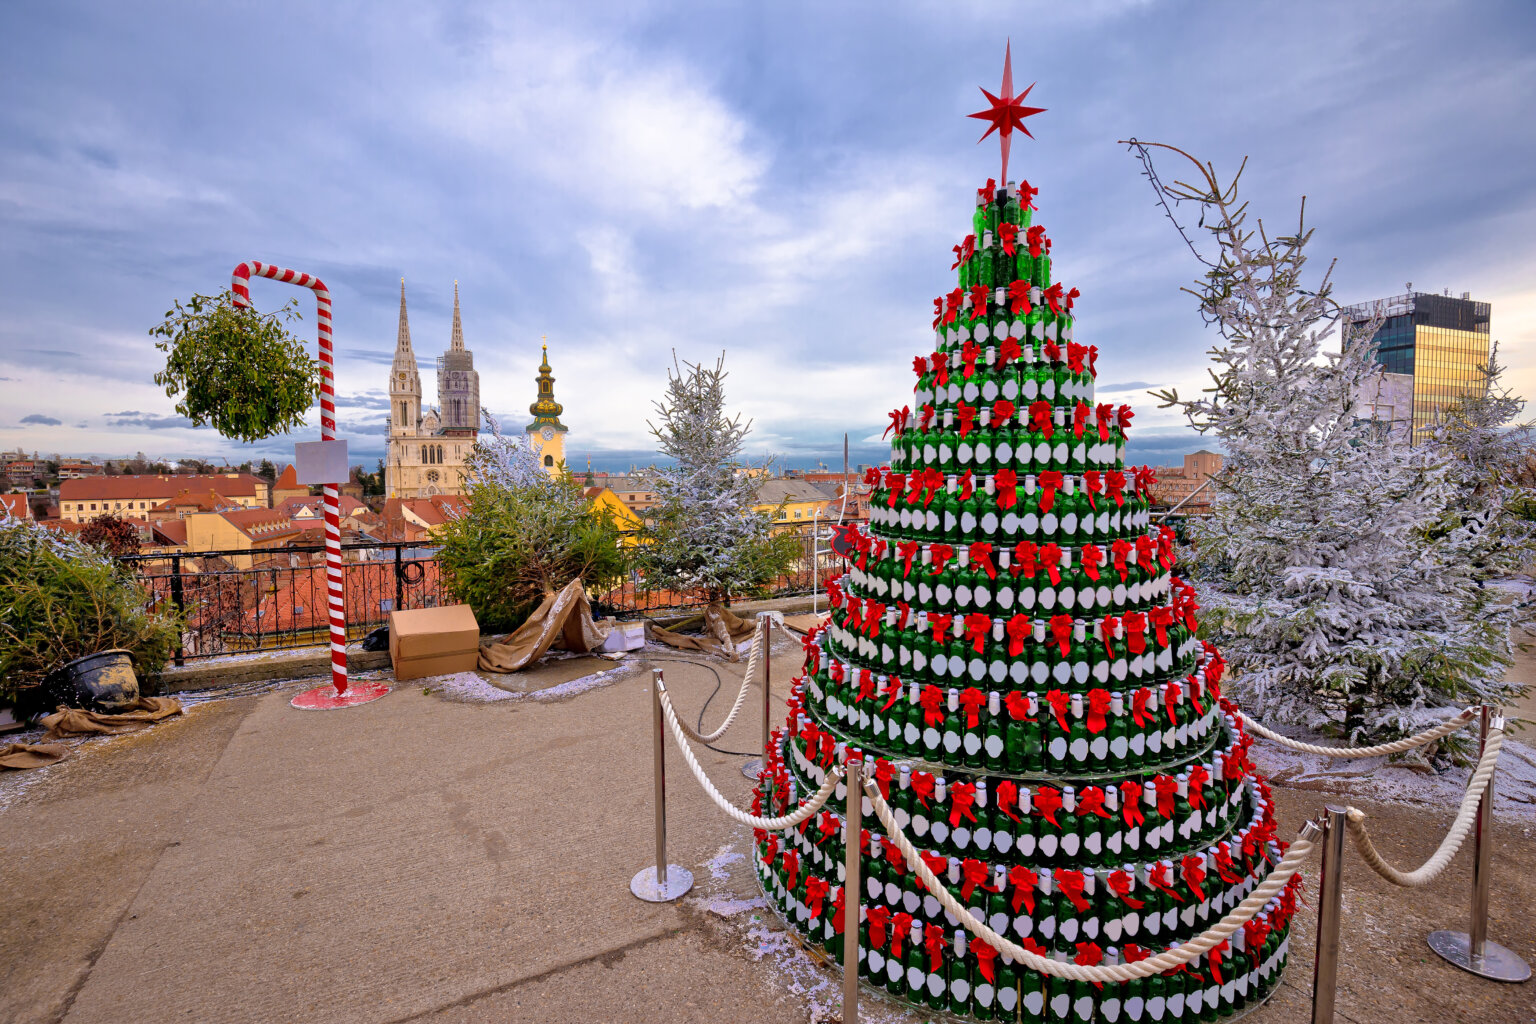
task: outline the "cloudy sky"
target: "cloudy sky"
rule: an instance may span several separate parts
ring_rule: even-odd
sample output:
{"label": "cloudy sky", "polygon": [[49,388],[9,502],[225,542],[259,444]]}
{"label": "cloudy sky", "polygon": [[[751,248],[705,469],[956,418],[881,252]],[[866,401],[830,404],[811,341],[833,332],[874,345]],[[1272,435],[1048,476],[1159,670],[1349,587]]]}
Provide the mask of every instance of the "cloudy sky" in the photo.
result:
{"label": "cloudy sky", "polygon": [[[435,393],[431,359],[447,346],[454,279],[488,407],[522,422],[543,335],[548,336],[573,457],[605,468],[650,459],[646,417],[672,359],[728,358],[731,403],[755,421],[754,446],[801,465],[838,452],[844,431],[867,459],[889,409],[910,395],[910,355],[931,347],[930,300],[949,286],[950,247],[966,232],[974,189],[998,167],[993,139],[978,147],[980,85],[997,91],[1005,37],[1012,37],[1015,78],[1046,111],[1014,145],[1013,168],[1037,186],[1059,278],[1080,288],[1078,339],[1100,346],[1101,394],[1138,405],[1135,455],[1155,463],[1201,444],[1144,393],[1150,385],[1199,386],[1210,341],[1181,288],[1197,271],[1118,138],[1173,142],[1229,171],[1248,155],[1244,184],[1256,214],[1289,227],[1305,194],[1318,270],[1337,257],[1336,294],[1345,301],[1444,288],[1493,302],[1493,325],[1522,394],[1536,393],[1536,10],[1528,3],[989,2],[563,3],[51,3],[0,7],[0,448],[97,455],[283,455],[292,438],[248,449],[187,426],[151,377],[162,361],[147,334],[174,298],[226,288],[233,264],[253,257],[321,275],[334,293],[343,430],[359,457],[380,455],[400,277],[404,275],[425,388]],[[263,281],[253,293],[263,309],[287,299],[293,290]]]}

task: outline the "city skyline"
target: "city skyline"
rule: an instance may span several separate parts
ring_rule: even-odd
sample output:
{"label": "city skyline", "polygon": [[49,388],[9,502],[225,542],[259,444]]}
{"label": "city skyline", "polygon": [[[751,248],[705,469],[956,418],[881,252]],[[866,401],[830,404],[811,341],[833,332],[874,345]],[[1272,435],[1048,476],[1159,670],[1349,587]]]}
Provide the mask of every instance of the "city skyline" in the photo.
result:
{"label": "city skyline", "polygon": [[[517,428],[535,387],[540,335],[548,335],[573,436],[572,469],[651,462],[645,424],[672,357],[706,361],[726,349],[731,405],[756,423],[751,450],[777,452],[789,466],[839,461],[846,430],[855,463],[874,460],[886,412],[911,390],[888,351],[925,351],[930,298],[948,286],[947,251],[969,216],[963,198],[997,169],[994,145],[976,146],[978,86],[995,88],[1004,38],[1012,36],[1015,77],[1045,109],[1013,150],[1012,170],[1041,188],[1039,216],[1064,253],[1058,274],[1081,289],[1079,332],[1125,372],[1099,384],[1102,398],[1136,405],[1132,458],[1163,463],[1210,444],[1146,396],[1148,387],[1199,388],[1210,342],[1183,287],[1199,269],[1158,209],[1135,161],[1113,142],[1129,135],[1181,144],[1229,175],[1247,154],[1246,192],[1258,213],[1288,226],[1306,193],[1317,274],[1337,255],[1336,296],[1344,304],[1405,290],[1467,292],[1493,305],[1493,331],[1517,392],[1536,394],[1536,185],[1522,173],[1536,147],[1519,114],[1536,96],[1532,14],[1514,3],[1475,8],[1298,5],[1201,22],[1179,4],[1099,3],[1066,11],[982,6],[971,13],[794,7],[748,15],[647,5],[589,6],[541,15],[468,5],[446,15],[380,4],[357,34],[354,11],[324,12],[302,38],[282,21],[208,10],[173,16],[84,3],[0,14],[11,57],[0,71],[0,232],[0,447],[63,453],[281,459],[313,430],[246,448],[184,425],[151,377],[164,361],[146,334],[174,298],[225,288],[234,263],[254,257],[321,274],[335,295],[341,433],[366,467],[383,455],[398,278],[406,276],[423,350],[447,347],[454,279],[462,285],[465,343],[475,351],[485,405]],[[1434,58],[1451,28],[1481,43],[1476,67]],[[266,102],[252,83],[283,81],[321,103]],[[290,291],[258,281],[255,302],[271,309]],[[312,344],[312,306],[297,331]]]}

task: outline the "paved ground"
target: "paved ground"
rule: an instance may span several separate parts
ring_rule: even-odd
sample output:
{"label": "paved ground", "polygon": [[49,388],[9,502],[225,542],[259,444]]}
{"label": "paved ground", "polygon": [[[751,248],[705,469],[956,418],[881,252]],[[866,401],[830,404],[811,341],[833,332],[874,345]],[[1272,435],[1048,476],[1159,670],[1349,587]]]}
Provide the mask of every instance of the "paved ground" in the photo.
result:
{"label": "paved ground", "polygon": [[[653,907],[631,897],[627,881],[651,854],[651,757],[648,677],[642,670],[565,699],[463,703],[406,683],[382,701],[342,712],[301,713],[286,705],[295,686],[205,703],[145,734],[90,742],[57,767],[0,780],[0,1022],[154,1022],[785,1021],[834,1019],[836,981],[811,965],[759,916],[745,859],[747,833],[712,809],[676,757],[668,790],[673,860],[695,869],[700,885],[682,904]],[[1433,890],[1390,890],[1356,860],[1348,862],[1340,1019],[1366,1024],[1535,1020],[1536,986],[1501,987],[1464,975],[1425,952],[1422,936],[1433,927],[1462,927],[1469,872],[1465,855]],[[1499,824],[1493,935],[1536,963],[1536,849],[1530,825]],[[1371,805],[1373,825],[1389,858],[1415,864],[1438,842],[1450,813]],[[1312,912],[1303,911],[1293,969],[1276,999],[1251,1021],[1267,1024],[1307,1019]],[[709,669],[669,659],[666,676],[681,708],[698,709],[717,682]],[[1280,791],[1281,821],[1287,832],[1329,799],[1319,792]],[[724,791],[745,800],[739,757],[703,752],[701,759]],[[759,717],[750,709],[721,744],[743,751],[755,745]],[[546,686],[613,665],[565,663],[548,670]],[[776,657],[774,679],[782,692],[797,659]],[[872,1004],[867,1019],[911,1020]],[[738,668],[716,664],[730,687]],[[725,711],[718,696],[709,723]]]}

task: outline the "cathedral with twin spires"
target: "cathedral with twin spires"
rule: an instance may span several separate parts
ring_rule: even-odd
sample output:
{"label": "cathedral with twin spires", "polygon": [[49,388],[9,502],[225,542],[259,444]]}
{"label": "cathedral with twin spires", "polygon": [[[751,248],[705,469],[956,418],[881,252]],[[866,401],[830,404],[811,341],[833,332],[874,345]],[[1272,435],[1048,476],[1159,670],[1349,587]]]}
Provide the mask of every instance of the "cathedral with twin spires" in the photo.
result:
{"label": "cathedral with twin spires", "polygon": [[[474,370],[473,355],[464,345],[457,281],[455,285],[450,345],[437,361],[437,407],[423,407],[421,381],[411,341],[404,286],[402,278],[397,341],[389,379],[390,408],[385,476],[385,497],[411,499],[463,492],[465,479],[464,463],[477,438],[481,407],[478,371]],[[553,382],[546,347],[537,378],[537,398],[530,408],[535,418],[524,430],[527,438],[552,476],[563,471],[565,425],[558,419],[563,407],[554,399]]]}

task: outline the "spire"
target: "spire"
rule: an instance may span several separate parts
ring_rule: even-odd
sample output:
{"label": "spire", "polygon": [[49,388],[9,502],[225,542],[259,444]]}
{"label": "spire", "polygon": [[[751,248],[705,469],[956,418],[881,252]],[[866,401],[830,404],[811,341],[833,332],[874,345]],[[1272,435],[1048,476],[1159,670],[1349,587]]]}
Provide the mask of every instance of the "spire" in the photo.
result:
{"label": "spire", "polygon": [[[402,276],[401,284],[399,316],[397,336],[397,354],[412,352],[405,294],[405,280]],[[457,324],[457,305],[456,307],[455,323]]]}
{"label": "spire", "polygon": [[552,369],[548,362],[547,343],[542,348],[542,359],[536,379],[538,385],[536,401],[529,408],[535,419],[528,429],[536,429],[546,424],[560,431],[566,431],[566,426],[558,420],[563,408],[554,398]]}
{"label": "spire", "polygon": [[450,348],[454,352],[464,352],[464,343],[461,323],[458,288],[458,283],[455,279],[454,286],[454,302]]}

